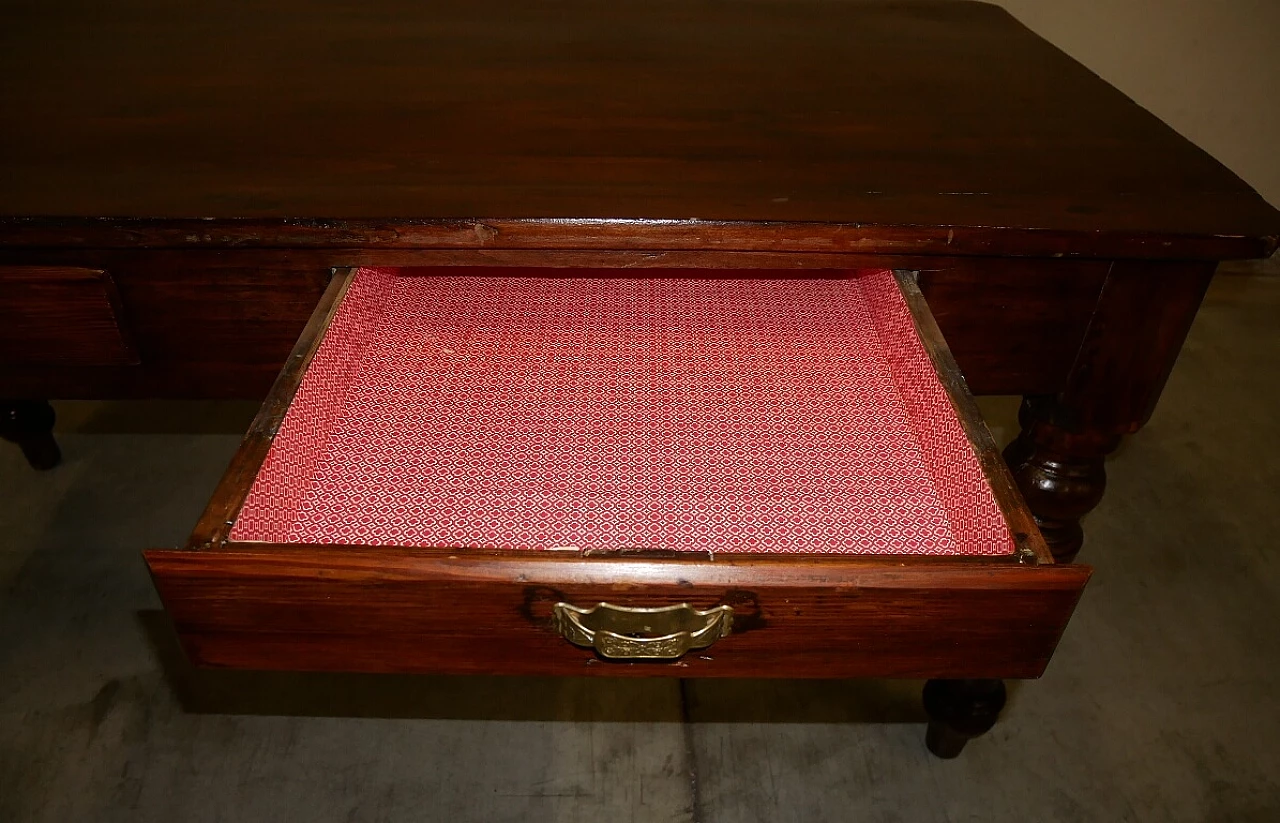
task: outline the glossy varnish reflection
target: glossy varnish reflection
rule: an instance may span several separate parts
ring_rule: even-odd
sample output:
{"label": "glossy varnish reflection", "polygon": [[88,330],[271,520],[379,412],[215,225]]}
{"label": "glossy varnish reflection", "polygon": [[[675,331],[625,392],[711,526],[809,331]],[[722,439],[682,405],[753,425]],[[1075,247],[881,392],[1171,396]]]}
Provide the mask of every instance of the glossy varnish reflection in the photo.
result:
{"label": "glossy varnish reflection", "polygon": [[215,3],[179,10],[154,0],[125,0],[106,9],[90,3],[32,4],[5,14],[12,36],[0,54],[0,75],[24,80],[5,89],[6,127],[0,137],[0,245],[48,246],[769,249],[813,252],[1015,254],[1210,258],[1267,254],[1279,232],[1275,211],[1221,165],[995,6],[970,3],[678,2],[425,2]]}

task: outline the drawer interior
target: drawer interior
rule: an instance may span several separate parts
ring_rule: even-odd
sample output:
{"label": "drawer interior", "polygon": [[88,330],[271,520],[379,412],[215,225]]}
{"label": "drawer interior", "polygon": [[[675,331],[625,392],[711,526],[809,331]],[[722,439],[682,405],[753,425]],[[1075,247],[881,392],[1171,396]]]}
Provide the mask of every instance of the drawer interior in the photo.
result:
{"label": "drawer interior", "polygon": [[1010,556],[1016,547],[975,451],[934,368],[892,271],[843,272],[821,277],[675,275],[557,277],[384,269],[357,270],[288,410],[229,535],[233,541],[484,549],[614,551],[636,548],[724,553],[812,553]]}

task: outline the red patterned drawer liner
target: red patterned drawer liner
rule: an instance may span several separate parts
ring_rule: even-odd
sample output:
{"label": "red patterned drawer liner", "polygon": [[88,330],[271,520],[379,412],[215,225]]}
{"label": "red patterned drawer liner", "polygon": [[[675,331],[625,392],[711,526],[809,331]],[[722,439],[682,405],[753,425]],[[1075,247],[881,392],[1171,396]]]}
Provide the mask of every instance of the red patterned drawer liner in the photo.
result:
{"label": "red patterned drawer liner", "polygon": [[452,270],[361,269],[354,277],[230,533],[232,540],[425,547],[711,550],[715,552],[952,555],[1008,555],[1014,545],[975,455],[928,358],[893,275],[886,271],[847,272],[836,276],[598,276],[508,276]]}

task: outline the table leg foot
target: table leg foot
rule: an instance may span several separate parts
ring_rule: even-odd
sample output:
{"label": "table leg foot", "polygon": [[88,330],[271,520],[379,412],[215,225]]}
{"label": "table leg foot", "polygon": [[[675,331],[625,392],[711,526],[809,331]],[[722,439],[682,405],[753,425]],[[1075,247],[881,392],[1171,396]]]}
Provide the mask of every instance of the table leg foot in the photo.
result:
{"label": "table leg foot", "polygon": [[957,757],[969,740],[987,732],[993,727],[1006,701],[1006,691],[1002,679],[935,679],[927,681],[923,690],[923,702],[929,721],[926,736],[926,745],[930,752],[939,758],[950,759]]}
{"label": "table leg foot", "polygon": [[16,443],[21,449],[30,467],[40,470],[52,469],[61,462],[61,453],[52,433],[55,420],[55,412],[48,402],[40,400],[0,400],[0,438]]}

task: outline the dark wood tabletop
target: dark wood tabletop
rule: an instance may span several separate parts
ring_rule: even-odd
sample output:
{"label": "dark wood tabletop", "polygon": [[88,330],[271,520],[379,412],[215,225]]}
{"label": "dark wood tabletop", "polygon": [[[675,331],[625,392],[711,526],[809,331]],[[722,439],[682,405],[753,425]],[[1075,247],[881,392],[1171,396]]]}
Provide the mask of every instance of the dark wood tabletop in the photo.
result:
{"label": "dark wood tabletop", "polygon": [[[1002,483],[1015,484],[1056,562],[1072,561],[1085,541],[1081,519],[1103,499],[1106,456],[1150,418],[1219,260],[1270,255],[1280,237],[1280,214],[1229,170],[997,7],[969,2],[813,2],[809,0],[221,0],[188,6],[166,0],[0,0],[0,277],[0,327],[0,438],[16,442],[33,466],[50,469],[60,459],[49,398],[258,398],[301,377],[353,266],[599,270],[646,268],[654,275],[906,268],[919,330],[966,405],[969,391],[1025,395]],[[152,554],[153,572],[197,659],[231,665],[366,668],[445,659],[454,671],[489,671],[522,648],[531,673],[547,674],[539,643],[562,642],[530,622],[548,592],[591,603],[621,595],[713,603],[719,592],[764,592],[739,605],[776,627],[811,626],[812,659],[789,674],[984,677],[1039,674],[1088,572],[1052,564],[920,574],[890,561],[871,578],[798,560],[804,578],[710,560],[665,588],[651,585],[659,567],[580,558],[554,575],[499,561],[320,548],[280,554],[275,548],[215,560],[213,551]],[[741,666],[716,654],[718,674],[778,674],[778,644],[737,624]],[[475,601],[523,620],[513,635],[451,631]],[[242,488],[257,470],[238,457],[224,488]],[[262,408],[267,422],[292,395],[274,391]],[[229,524],[221,491],[205,521]],[[983,468],[998,467],[994,445],[983,440]],[[989,693],[973,699],[998,712]]]}
{"label": "dark wood tabletop", "polygon": [[964,2],[829,3],[801,1],[619,0],[497,0],[487,3],[420,0],[230,0],[185,6],[154,0],[40,2],[3,0],[0,58],[0,246],[284,246],[731,247],[941,254],[1017,254],[1205,258],[1267,255],[1276,247],[1280,214],[1222,165],[996,6]]}

